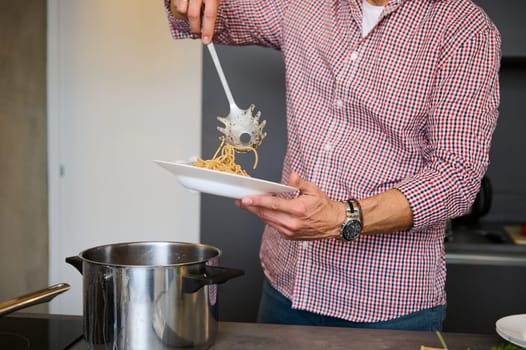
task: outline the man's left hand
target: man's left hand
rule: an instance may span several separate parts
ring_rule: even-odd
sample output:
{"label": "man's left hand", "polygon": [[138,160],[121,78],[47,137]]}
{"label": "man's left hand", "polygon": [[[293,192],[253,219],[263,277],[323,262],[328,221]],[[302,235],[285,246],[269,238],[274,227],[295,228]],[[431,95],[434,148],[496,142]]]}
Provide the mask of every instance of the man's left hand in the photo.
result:
{"label": "man's left hand", "polygon": [[323,239],[339,237],[341,226],[345,219],[345,209],[342,203],[329,199],[325,193],[314,184],[301,178],[296,174],[291,174],[289,178],[289,185],[299,189],[300,195],[293,199],[286,199],[270,195],[248,196],[236,201],[236,205],[256,215],[265,223],[275,228],[285,239],[298,240],[308,240]]}

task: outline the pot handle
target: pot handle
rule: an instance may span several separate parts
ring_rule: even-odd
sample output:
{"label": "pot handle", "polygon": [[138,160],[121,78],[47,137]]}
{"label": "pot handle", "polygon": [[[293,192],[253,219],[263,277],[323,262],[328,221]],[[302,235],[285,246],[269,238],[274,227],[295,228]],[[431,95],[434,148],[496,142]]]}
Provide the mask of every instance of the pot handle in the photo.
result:
{"label": "pot handle", "polygon": [[65,258],[65,259],[66,262],[76,268],[81,274],[83,273],[82,260],[79,256],[72,256],[70,257]]}
{"label": "pot handle", "polygon": [[183,276],[183,282],[182,289],[184,293],[193,293],[197,291],[201,288],[206,285],[218,284],[222,284],[230,279],[240,276],[244,274],[243,270],[236,269],[223,267],[209,266],[205,266],[203,273],[199,274],[190,274]]}
{"label": "pot handle", "polygon": [[37,291],[0,303],[0,316],[25,308],[46,302],[50,301],[56,296],[70,289],[70,285],[66,283],[59,283]]}

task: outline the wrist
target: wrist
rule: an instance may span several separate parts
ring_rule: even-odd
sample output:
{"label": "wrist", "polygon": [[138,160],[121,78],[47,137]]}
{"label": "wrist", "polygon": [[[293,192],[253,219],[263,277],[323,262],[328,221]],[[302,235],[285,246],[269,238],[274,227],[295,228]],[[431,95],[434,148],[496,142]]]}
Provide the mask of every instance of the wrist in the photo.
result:
{"label": "wrist", "polygon": [[412,213],[410,205],[403,194],[398,190],[394,189],[377,195],[360,200],[360,203],[364,217],[363,222],[363,233],[371,234],[382,233],[396,232],[412,228]]}

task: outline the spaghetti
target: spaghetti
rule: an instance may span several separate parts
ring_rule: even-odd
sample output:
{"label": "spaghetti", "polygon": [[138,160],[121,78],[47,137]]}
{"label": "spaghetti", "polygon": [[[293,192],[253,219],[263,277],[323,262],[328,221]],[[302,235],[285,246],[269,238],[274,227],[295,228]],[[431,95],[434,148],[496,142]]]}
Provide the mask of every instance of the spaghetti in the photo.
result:
{"label": "spaghetti", "polygon": [[220,171],[231,173],[243,176],[249,176],[247,172],[239,165],[235,161],[235,152],[254,152],[255,160],[253,167],[255,169],[258,163],[258,155],[256,149],[250,146],[242,147],[238,147],[225,143],[225,138],[221,136],[221,142],[212,159],[204,160],[200,158],[191,164],[194,166]]}

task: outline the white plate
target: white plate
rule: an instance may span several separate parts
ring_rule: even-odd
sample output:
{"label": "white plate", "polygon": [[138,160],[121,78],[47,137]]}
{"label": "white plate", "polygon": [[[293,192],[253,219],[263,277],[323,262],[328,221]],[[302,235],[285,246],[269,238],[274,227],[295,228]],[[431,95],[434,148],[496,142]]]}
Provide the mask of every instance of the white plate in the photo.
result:
{"label": "white plate", "polygon": [[496,330],[499,335],[503,338],[512,343],[521,347],[526,347],[526,314],[519,314],[505,317],[500,319],[496,322]]}
{"label": "white plate", "polygon": [[272,194],[288,192],[297,192],[296,188],[282,184],[260,179],[249,177],[203,168],[193,166],[189,164],[155,160],[157,164],[174,174],[179,182],[188,189],[215,195],[239,199],[248,195],[255,195]]}

